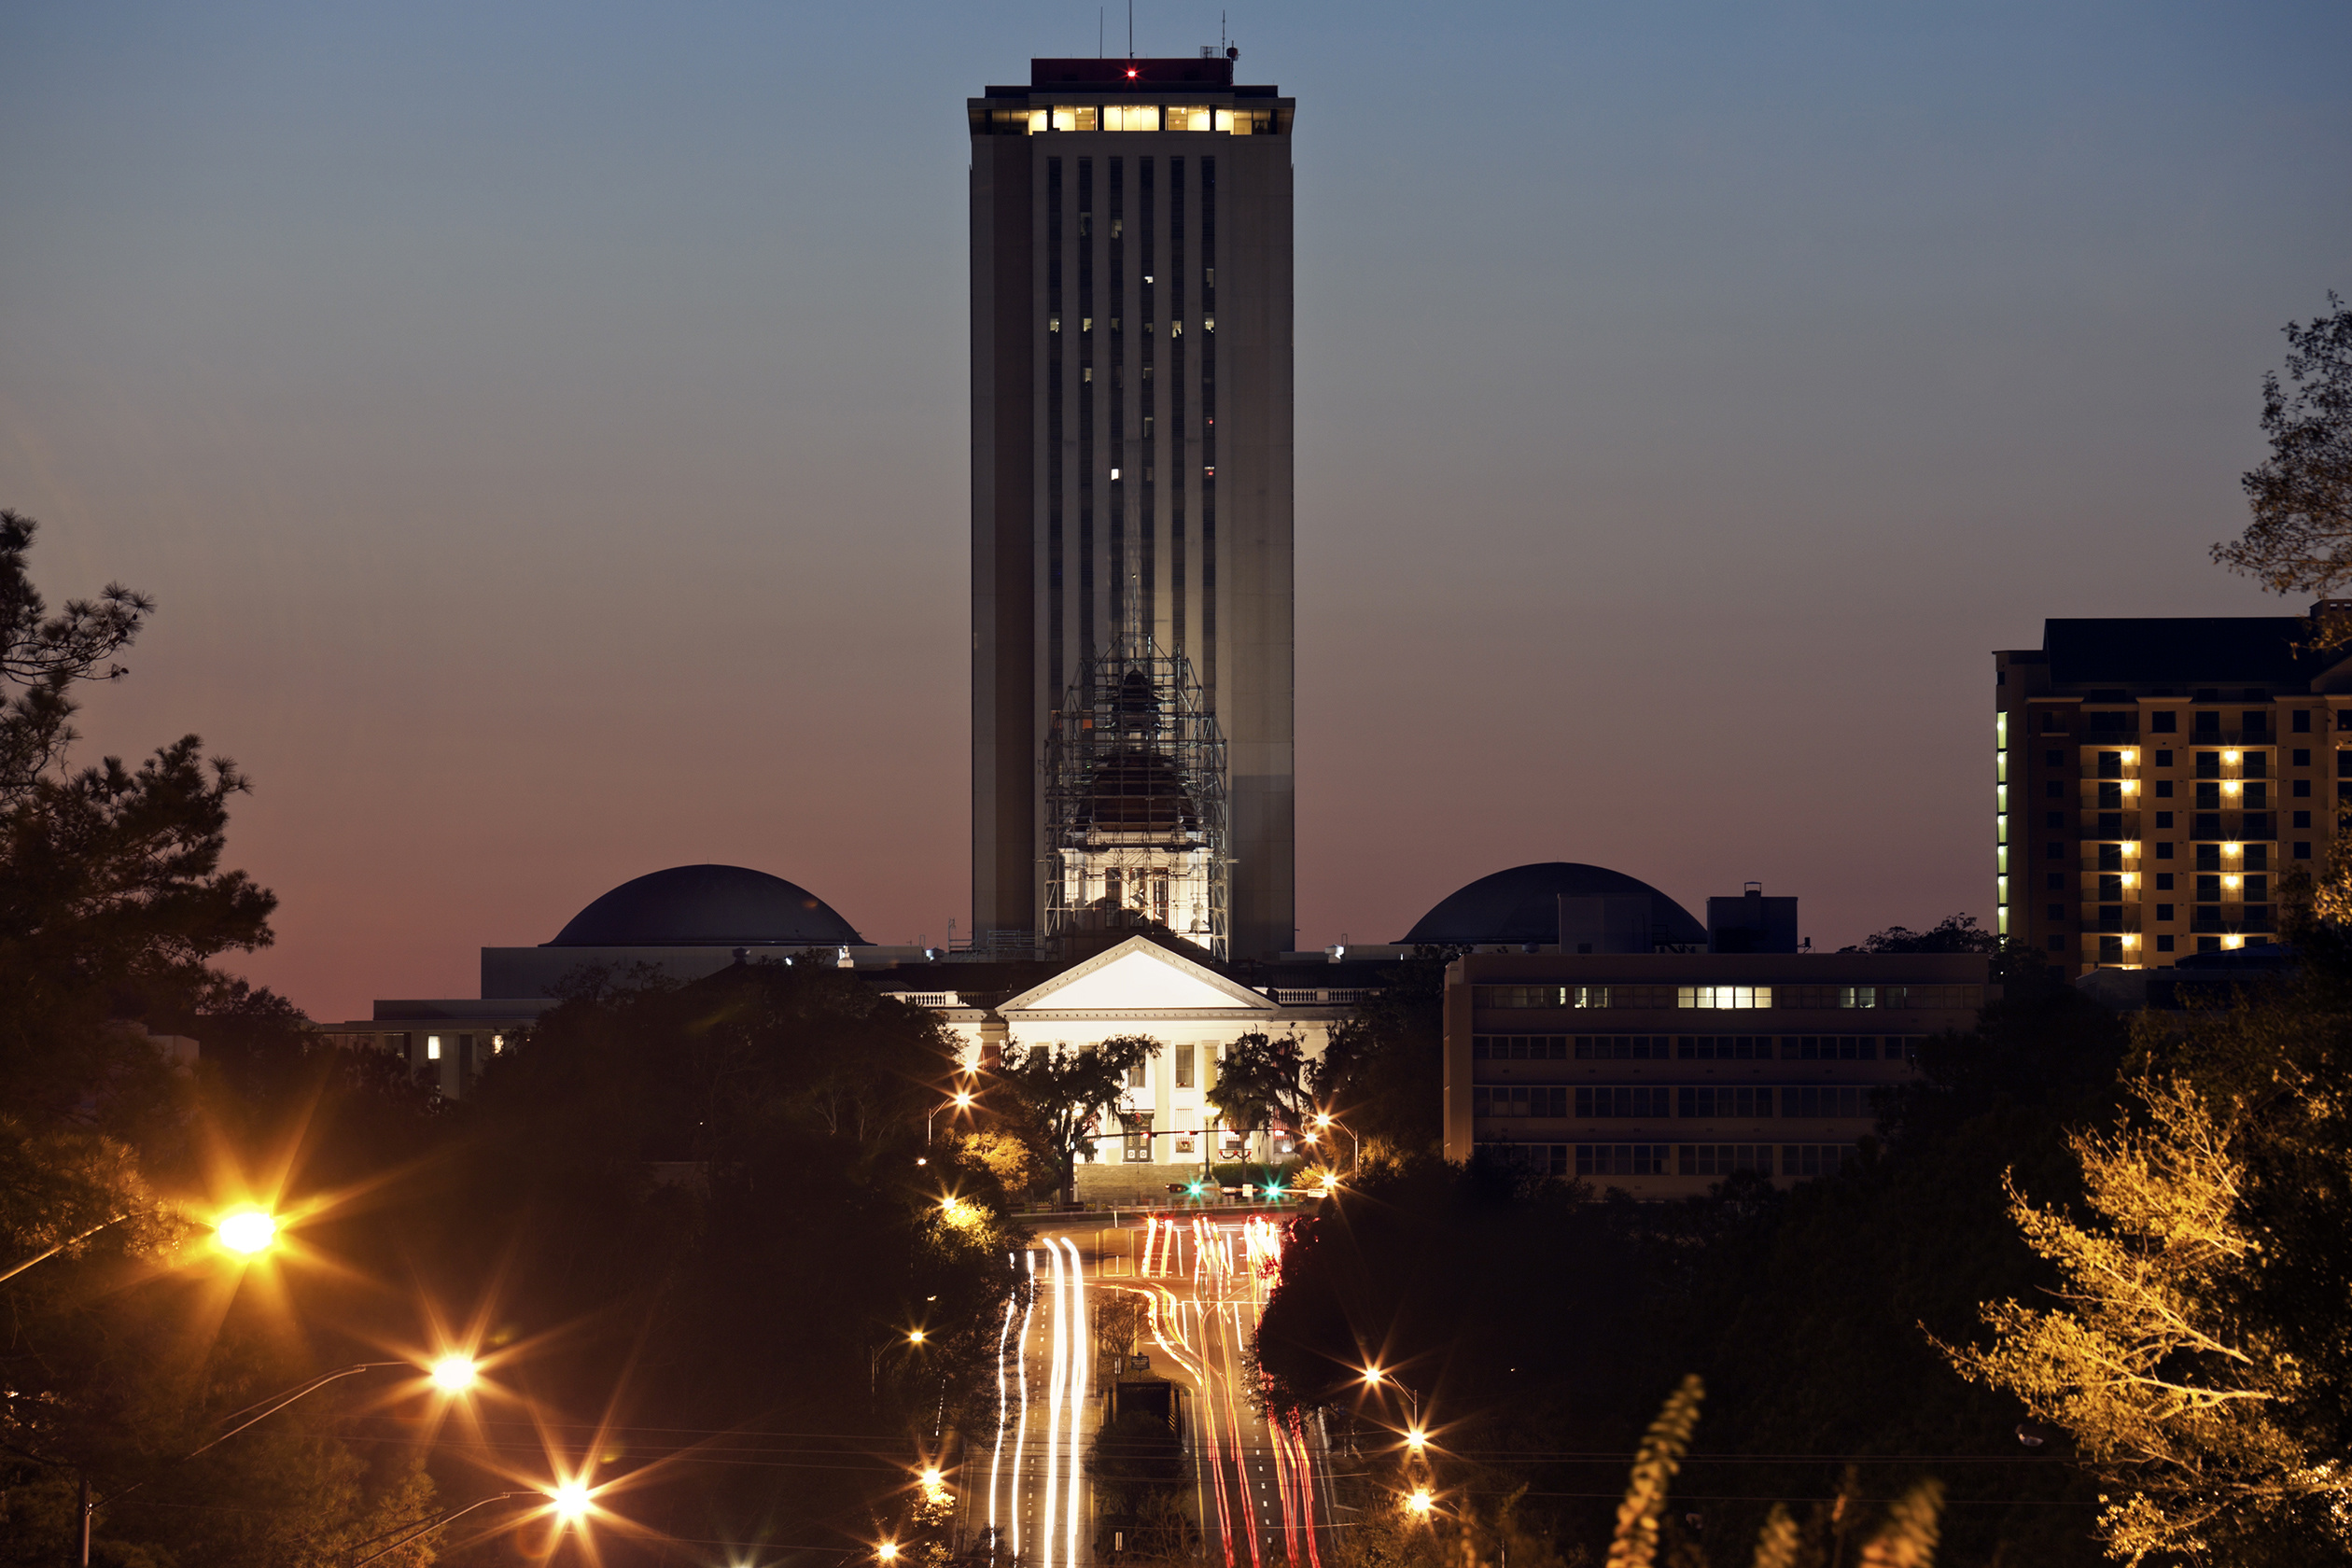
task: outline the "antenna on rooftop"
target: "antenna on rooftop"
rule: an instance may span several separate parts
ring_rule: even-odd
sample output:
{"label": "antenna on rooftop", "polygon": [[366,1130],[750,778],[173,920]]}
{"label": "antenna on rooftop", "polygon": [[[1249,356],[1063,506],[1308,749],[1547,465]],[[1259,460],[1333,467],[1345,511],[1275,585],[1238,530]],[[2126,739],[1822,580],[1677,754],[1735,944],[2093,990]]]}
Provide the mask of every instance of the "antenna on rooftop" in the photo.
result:
{"label": "antenna on rooftop", "polygon": [[1107,7],[1099,7],[1099,24],[1098,55],[1099,59],[1104,53],[1104,31],[1105,23],[1104,19]]}
{"label": "antenna on rooftop", "polygon": [[1131,61],[1134,57],[1133,21],[1133,0],[1128,0],[1127,8],[1127,58]]}

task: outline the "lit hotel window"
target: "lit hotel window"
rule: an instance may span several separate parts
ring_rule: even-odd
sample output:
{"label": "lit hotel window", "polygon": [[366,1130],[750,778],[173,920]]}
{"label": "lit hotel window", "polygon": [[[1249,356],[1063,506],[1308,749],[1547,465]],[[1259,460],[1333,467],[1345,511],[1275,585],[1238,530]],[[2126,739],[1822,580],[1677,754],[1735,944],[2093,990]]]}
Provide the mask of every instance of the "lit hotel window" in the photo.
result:
{"label": "lit hotel window", "polygon": [[427,1036],[427,1054],[428,1060],[440,1060],[441,1056],[441,1036]]}

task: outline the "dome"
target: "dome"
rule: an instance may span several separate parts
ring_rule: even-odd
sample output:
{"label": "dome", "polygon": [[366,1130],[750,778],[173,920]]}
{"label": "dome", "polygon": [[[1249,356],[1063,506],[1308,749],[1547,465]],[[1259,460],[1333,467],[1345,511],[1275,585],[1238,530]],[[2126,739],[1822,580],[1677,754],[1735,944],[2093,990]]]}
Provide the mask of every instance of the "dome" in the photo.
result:
{"label": "dome", "polygon": [[574,917],[547,946],[633,947],[773,945],[867,945],[855,930],[824,902],[790,881],[748,868],[704,864],[674,867],[633,879],[597,898]]}
{"label": "dome", "polygon": [[1113,753],[1097,766],[1077,816],[1081,823],[1107,830],[1169,833],[1197,829],[1199,816],[1178,767],[1170,759],[1155,751],[1125,750]]}
{"label": "dome", "polygon": [[1637,878],[1604,868],[1575,862],[1543,862],[1515,867],[1475,880],[1438,903],[1400,941],[1406,944],[1557,944],[1560,940],[1559,903],[1560,898],[1646,897],[1651,901],[1653,929],[1657,942],[1704,945],[1708,939],[1705,927],[1668,896]]}

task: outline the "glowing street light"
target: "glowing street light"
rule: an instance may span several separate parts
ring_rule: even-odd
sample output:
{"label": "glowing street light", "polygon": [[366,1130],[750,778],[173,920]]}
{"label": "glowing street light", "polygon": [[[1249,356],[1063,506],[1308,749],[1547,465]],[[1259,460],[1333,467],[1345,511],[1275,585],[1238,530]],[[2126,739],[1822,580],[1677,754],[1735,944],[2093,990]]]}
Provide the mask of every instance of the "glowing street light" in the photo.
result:
{"label": "glowing street light", "polygon": [[562,1482],[550,1493],[551,1506],[560,1520],[568,1526],[581,1523],[594,1508],[593,1497],[588,1486],[575,1479]]}
{"label": "glowing street light", "polygon": [[1417,1517],[1426,1519],[1434,1510],[1434,1496],[1428,1488],[1422,1487],[1417,1489],[1405,1499],[1405,1508]]}
{"label": "glowing street light", "polygon": [[215,1238],[225,1250],[245,1256],[257,1255],[272,1247],[277,1239],[278,1225],[274,1216],[258,1208],[243,1207],[230,1211],[217,1220]]}
{"label": "glowing street light", "polygon": [[894,1541],[885,1540],[876,1546],[875,1554],[877,1561],[887,1563],[895,1561],[899,1555],[899,1548]]}
{"label": "glowing street light", "polygon": [[1427,1433],[1420,1427],[1415,1426],[1407,1433],[1407,1447],[1413,1453],[1418,1454],[1424,1452],[1427,1442]]}
{"label": "glowing street light", "polygon": [[908,1331],[906,1338],[909,1344],[915,1346],[922,1346],[926,1341],[927,1336],[926,1331],[920,1328],[917,1328]]}
{"label": "glowing street light", "polygon": [[1363,1374],[1363,1380],[1367,1387],[1378,1387],[1382,1383],[1385,1375],[1382,1369],[1376,1365],[1365,1367]]}
{"label": "glowing street light", "polygon": [[452,1393],[466,1392],[478,1382],[478,1365],[472,1357],[460,1352],[453,1352],[437,1359],[428,1369],[429,1379],[440,1390]]}

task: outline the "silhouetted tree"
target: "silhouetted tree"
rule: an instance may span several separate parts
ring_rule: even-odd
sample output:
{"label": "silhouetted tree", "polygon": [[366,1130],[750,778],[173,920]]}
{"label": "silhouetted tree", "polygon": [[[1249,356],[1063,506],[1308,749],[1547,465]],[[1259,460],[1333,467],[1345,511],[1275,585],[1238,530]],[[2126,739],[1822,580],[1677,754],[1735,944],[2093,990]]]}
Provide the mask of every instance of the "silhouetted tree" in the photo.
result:
{"label": "silhouetted tree", "polygon": [[[2261,427],[2270,442],[2271,456],[2242,478],[2253,518],[2239,539],[2213,546],[2213,558],[2233,571],[2254,578],[2274,593],[2332,596],[2352,581],[2352,309],[2331,290],[2330,314],[2283,328],[2290,346],[2285,385],[2276,373],[2264,375]],[[2322,646],[2339,645],[2348,634],[2345,624],[2330,620],[2314,628]]]}
{"label": "silhouetted tree", "polygon": [[1283,1120],[1295,1128],[1304,1128],[1315,1104],[1306,1081],[1309,1069],[1301,1041],[1290,1034],[1276,1038],[1253,1030],[1229,1044],[1215,1066],[1215,1077],[1203,1096],[1218,1112],[1225,1126],[1245,1134],[1256,1134]]}
{"label": "silhouetted tree", "polygon": [[1973,916],[1957,912],[1924,932],[1898,925],[1886,928],[1865,938],[1861,944],[1840,951],[1879,954],[1957,953],[1993,953],[1999,950],[2000,940],[1996,933],[1981,929]]}
{"label": "silhouetted tree", "polygon": [[1436,1152],[1442,1147],[1443,1005],[1444,973],[1454,950],[1424,947],[1409,963],[1399,965],[1383,987],[1363,1001],[1332,1032],[1323,1055],[1313,1066],[1309,1085],[1318,1102],[1334,1112],[1362,1141],[1364,1159]]}
{"label": "silhouetted tree", "polygon": [[1063,1204],[1074,1202],[1075,1166],[1081,1157],[1092,1160],[1099,1119],[1116,1108],[1127,1087],[1129,1071],[1163,1050],[1161,1043],[1149,1036],[1127,1035],[1072,1048],[1059,1045],[1033,1047],[1001,1068],[998,1078],[1014,1094],[1050,1156]]}

